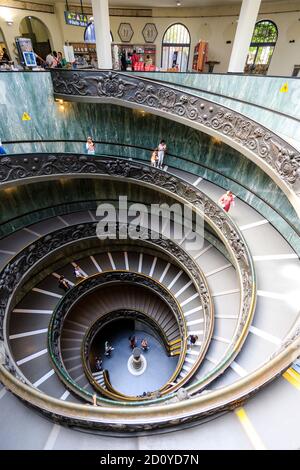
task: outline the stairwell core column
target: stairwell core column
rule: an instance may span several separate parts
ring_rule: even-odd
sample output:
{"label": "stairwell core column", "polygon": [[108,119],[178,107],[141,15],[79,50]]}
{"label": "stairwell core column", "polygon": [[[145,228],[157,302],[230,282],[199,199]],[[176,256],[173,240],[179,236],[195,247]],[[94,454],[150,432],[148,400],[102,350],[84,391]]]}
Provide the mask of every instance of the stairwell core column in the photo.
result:
{"label": "stairwell core column", "polygon": [[243,0],[238,21],[238,24],[235,36],[229,64],[228,72],[233,73],[243,73],[254,29],[261,2],[261,0]]}
{"label": "stairwell core column", "polygon": [[95,33],[96,39],[96,44],[98,67],[100,69],[112,69],[112,62],[111,43],[110,28],[109,9],[108,0],[92,0],[92,6],[94,22]]}

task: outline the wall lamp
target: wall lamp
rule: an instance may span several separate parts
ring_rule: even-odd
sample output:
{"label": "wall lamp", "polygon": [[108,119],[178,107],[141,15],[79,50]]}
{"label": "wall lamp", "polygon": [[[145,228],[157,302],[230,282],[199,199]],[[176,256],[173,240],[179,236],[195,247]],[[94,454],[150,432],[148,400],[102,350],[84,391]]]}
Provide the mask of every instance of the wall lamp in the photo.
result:
{"label": "wall lamp", "polygon": [[12,26],[13,24],[13,20],[7,20],[6,22],[8,26]]}

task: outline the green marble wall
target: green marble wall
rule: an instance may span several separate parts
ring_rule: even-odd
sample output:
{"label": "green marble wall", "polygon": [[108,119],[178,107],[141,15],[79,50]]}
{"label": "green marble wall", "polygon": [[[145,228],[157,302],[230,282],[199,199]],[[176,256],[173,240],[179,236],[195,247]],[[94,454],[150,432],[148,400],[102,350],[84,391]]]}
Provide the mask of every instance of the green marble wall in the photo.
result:
{"label": "green marble wall", "polygon": [[[22,73],[0,72],[0,138],[4,141],[16,141],[16,144],[4,144],[11,153],[50,151],[82,152],[84,147],[83,143],[88,135],[92,135],[94,139],[103,143],[97,145],[97,153],[150,160],[150,149],[153,149],[162,137],[167,141],[169,152],[166,163],[189,171],[197,176],[203,176],[225,188],[232,187],[237,195],[254,206],[266,217],[270,216],[278,228],[292,244],[295,240],[295,235],[287,224],[267,205],[254,194],[265,200],[300,229],[298,217],[284,194],[266,174],[235,150],[223,143],[217,144],[207,135],[191,128],[148,113],[144,115],[138,111],[119,106],[77,103],[64,103],[64,109],[54,101],[50,74],[43,72]],[[23,112],[29,113],[31,121],[22,121]],[[27,140],[38,140],[33,143],[23,143]],[[43,142],[48,139],[56,141],[51,143]],[[57,142],[65,139],[68,142]],[[255,194],[249,193],[246,188]],[[134,148],[129,146],[143,147]],[[5,210],[5,206],[0,208]]]}
{"label": "green marble wall", "polygon": [[[158,72],[154,73],[146,72],[143,76],[176,84],[179,89],[181,85],[190,86],[200,91],[193,90],[193,93],[220,104],[235,110],[258,122],[277,133],[287,140],[298,149],[300,149],[300,78],[270,77],[213,74],[204,74],[192,73],[188,74],[176,73],[166,73]],[[284,83],[288,83],[288,93],[283,93],[279,92]],[[272,111],[261,109],[257,105],[268,108]],[[231,97],[246,102],[240,102],[229,98]],[[275,114],[272,110],[278,111],[283,114]],[[288,115],[296,118],[292,120]],[[186,87],[181,89],[187,91]]]}

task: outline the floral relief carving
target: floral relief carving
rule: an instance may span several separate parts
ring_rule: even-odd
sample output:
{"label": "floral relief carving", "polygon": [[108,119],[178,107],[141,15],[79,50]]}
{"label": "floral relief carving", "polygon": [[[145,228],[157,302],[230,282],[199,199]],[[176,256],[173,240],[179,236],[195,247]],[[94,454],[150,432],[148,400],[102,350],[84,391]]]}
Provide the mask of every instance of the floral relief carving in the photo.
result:
{"label": "floral relief carving", "polygon": [[232,110],[189,93],[184,93],[167,85],[141,78],[116,72],[104,71],[85,71],[75,72],[60,70],[51,71],[55,95],[66,95],[72,97],[80,96],[84,100],[84,96],[108,97],[142,105],[196,122],[214,130],[233,140],[242,147],[252,152],[260,159],[267,163],[287,185],[294,186],[300,179],[300,155],[298,151],[278,136],[254,121]]}

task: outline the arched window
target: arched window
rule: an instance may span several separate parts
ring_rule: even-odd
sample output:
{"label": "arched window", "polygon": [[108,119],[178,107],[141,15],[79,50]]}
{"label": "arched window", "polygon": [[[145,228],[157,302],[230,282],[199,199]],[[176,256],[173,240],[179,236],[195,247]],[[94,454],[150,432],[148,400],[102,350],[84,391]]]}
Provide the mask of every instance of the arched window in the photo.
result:
{"label": "arched window", "polygon": [[190,34],[188,30],[184,25],[180,24],[174,24],[167,29],[164,35],[162,43],[162,65],[163,69],[175,68],[182,72],[187,72],[190,48]]}
{"label": "arched window", "polygon": [[278,35],[278,31],[277,27],[275,23],[269,20],[263,20],[256,23],[248,54],[245,70],[246,73],[251,73],[266,74],[269,67],[274,50],[277,41]]}
{"label": "arched window", "polygon": [[[94,24],[93,22],[90,22],[87,26],[84,32],[84,42],[91,43],[96,43],[95,31]],[[113,37],[111,32],[110,31],[110,37],[112,43],[113,41]]]}
{"label": "arched window", "polygon": [[44,59],[51,51],[51,40],[49,31],[46,25],[39,19],[35,17],[31,16],[27,16],[21,20],[19,29],[22,36],[31,39],[34,52]]}

